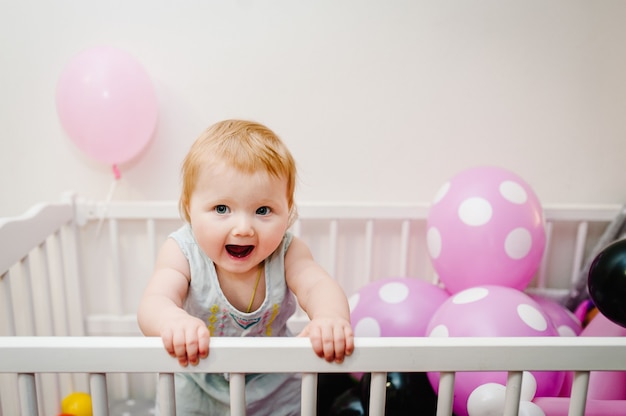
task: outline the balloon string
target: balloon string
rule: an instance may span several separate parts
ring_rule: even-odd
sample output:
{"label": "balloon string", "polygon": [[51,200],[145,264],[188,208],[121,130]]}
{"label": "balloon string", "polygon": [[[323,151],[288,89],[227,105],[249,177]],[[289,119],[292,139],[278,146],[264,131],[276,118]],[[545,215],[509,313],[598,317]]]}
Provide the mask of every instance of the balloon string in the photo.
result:
{"label": "balloon string", "polygon": [[121,178],[121,174],[117,165],[113,163],[112,168],[115,180],[117,181],[118,180]]}
{"label": "balloon string", "polygon": [[96,237],[98,237],[100,233],[102,226],[115,191],[119,180],[121,177],[121,175],[117,165],[114,164],[112,167],[114,175],[114,179],[110,186],[109,191],[106,198],[100,214],[96,231]]}

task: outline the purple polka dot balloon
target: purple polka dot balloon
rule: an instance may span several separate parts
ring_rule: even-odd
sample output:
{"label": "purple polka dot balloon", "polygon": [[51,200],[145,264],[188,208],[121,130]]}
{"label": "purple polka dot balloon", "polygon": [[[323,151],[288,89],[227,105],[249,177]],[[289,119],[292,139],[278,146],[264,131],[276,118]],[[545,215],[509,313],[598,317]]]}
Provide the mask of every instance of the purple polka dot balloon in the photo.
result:
{"label": "purple polka dot balloon", "polygon": [[[519,290],[501,286],[485,285],[463,290],[450,297],[436,310],[427,327],[427,335],[431,337],[542,337],[559,336],[559,332],[541,306],[529,296]],[[460,372],[456,374],[454,387],[455,397],[453,405],[455,415],[460,416],[468,416],[467,401],[472,392],[479,386],[488,383],[506,384],[507,372],[486,372]],[[564,372],[532,371],[527,375],[534,378],[537,388],[535,397],[555,397],[559,392],[565,376]],[[433,372],[427,375],[434,389],[438,390],[439,380],[439,373]]]}
{"label": "purple polka dot balloon", "polygon": [[426,328],[434,312],[449,296],[448,292],[422,279],[403,277],[380,279],[370,283],[349,298],[352,325],[356,337],[408,337],[425,336]]}
{"label": "purple polka dot balloon", "polygon": [[522,290],[529,284],[540,264],[545,245],[545,231],[542,207],[534,192],[526,182],[510,171],[496,167],[477,167],[463,171],[452,178],[440,188],[430,208],[427,220],[427,246],[434,269],[449,292],[455,293],[470,287],[488,284],[504,286]]}
{"label": "purple polka dot balloon", "polygon": [[567,308],[555,301],[537,294],[531,294],[530,297],[540,305],[545,313],[552,321],[561,336],[578,336],[582,330],[582,324],[578,318],[570,311]]}

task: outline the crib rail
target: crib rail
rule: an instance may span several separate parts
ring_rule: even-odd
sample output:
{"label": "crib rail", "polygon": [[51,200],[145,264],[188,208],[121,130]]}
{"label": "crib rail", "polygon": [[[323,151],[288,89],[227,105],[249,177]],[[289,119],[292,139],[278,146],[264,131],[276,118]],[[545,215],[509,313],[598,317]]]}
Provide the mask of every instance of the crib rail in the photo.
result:
{"label": "crib rail", "polygon": [[[307,219],[421,219],[426,218],[430,204],[426,203],[393,203],[389,204],[371,203],[300,202],[298,206],[299,217]],[[85,219],[113,218],[120,219],[178,219],[180,215],[176,201],[165,200],[161,201],[115,201],[108,203],[101,201],[80,201],[80,209]],[[620,209],[622,205],[614,204],[548,204],[543,207],[544,214],[547,220],[588,221],[598,221],[607,222],[613,219]]]}
{"label": "crib rail", "polygon": [[[34,207],[19,217],[15,218],[0,218],[0,241],[5,242],[11,241],[11,244],[3,244],[2,249],[4,253],[0,257],[0,275],[2,275],[12,266],[23,258],[31,249],[40,245],[52,234],[56,233],[60,227],[73,221],[74,217],[74,208],[72,204],[68,203],[42,204]],[[22,232],[25,226],[30,230],[28,233]]]}
{"label": "crib rail", "polygon": [[20,216],[9,218],[0,218],[0,301],[2,313],[0,318],[0,335],[85,335],[84,327],[80,275],[80,248],[78,244],[78,222],[74,194],[67,193],[61,202],[36,205]]}
{"label": "crib rail", "polygon": [[369,415],[384,415],[386,372],[441,372],[437,409],[437,416],[451,415],[455,372],[464,371],[509,371],[505,401],[505,415],[518,415],[523,370],[548,371],[569,370],[576,371],[569,404],[569,415],[584,415],[590,371],[626,371],[626,337],[541,338],[356,338],[355,353],[340,365],[323,361],[314,354],[306,338],[213,338],[209,357],[195,367],[182,368],[164,350],[159,338],[121,337],[0,337],[0,372],[18,373],[19,393],[23,416],[37,415],[35,373],[76,372],[89,373],[94,416],[108,415],[105,375],[118,372],[133,373],[158,373],[161,398],[159,409],[162,415],[173,415],[173,373],[181,372],[229,373],[231,382],[231,405],[234,416],[245,415],[245,373],[264,372],[297,372],[303,374],[302,395],[302,415],[315,415],[316,374],[321,373],[350,372],[372,372]]}

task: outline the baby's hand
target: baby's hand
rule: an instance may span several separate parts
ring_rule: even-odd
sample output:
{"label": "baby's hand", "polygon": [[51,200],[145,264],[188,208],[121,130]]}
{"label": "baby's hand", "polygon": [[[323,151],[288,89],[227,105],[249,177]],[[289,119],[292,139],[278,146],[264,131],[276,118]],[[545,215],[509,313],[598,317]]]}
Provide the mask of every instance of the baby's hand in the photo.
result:
{"label": "baby's hand", "polygon": [[316,354],[327,361],[340,363],[344,361],[345,356],[350,356],[354,350],[354,337],[352,328],[350,324],[347,320],[340,318],[315,318],[307,325],[299,335],[299,337],[309,337],[313,348]]}
{"label": "baby's hand", "polygon": [[161,337],[166,351],[173,357],[178,359],[179,363],[182,367],[186,367],[190,363],[197,366],[200,358],[206,358],[208,355],[210,334],[208,328],[200,319],[187,315],[180,315],[164,322],[161,328]]}

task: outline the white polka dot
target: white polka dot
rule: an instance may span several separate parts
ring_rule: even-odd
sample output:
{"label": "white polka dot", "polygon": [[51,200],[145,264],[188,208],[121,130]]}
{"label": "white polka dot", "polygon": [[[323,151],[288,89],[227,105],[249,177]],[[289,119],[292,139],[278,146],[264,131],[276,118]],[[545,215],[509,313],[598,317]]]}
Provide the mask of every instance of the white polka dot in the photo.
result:
{"label": "white polka dot", "polygon": [[530,252],[532,245],[532,237],[529,231],[524,228],[516,228],[508,234],[505,240],[504,248],[506,253],[510,258],[518,260],[523,258]]}
{"label": "white polka dot", "polygon": [[524,416],[528,415],[539,416],[547,416],[543,409],[532,401],[520,400],[519,405],[519,410],[518,415]]}
{"label": "white polka dot", "polygon": [[430,337],[448,337],[449,333],[448,329],[445,325],[441,324],[442,325],[438,325],[430,331],[429,336]]}
{"label": "white polka dot", "polygon": [[360,295],[361,294],[357,293],[353,295],[348,299],[349,306],[349,310],[351,311],[354,311],[358,304],[360,299]]}
{"label": "white polka dot", "polygon": [[471,226],[480,226],[489,222],[492,216],[493,210],[491,204],[483,198],[477,197],[473,197],[465,200],[460,204],[458,211],[459,217],[464,224]]}
{"label": "white polka dot", "polygon": [[473,288],[467,289],[458,293],[453,297],[452,302],[455,304],[463,304],[475,302],[480,300],[488,296],[489,292],[487,288],[477,287]]}
{"label": "white polka dot", "polygon": [[504,413],[506,389],[505,385],[491,382],[478,385],[470,394],[467,400],[467,413],[474,416],[479,415],[501,415]]}
{"label": "white polka dot", "polygon": [[386,303],[393,304],[401,303],[403,301],[408,297],[409,293],[409,288],[405,284],[396,282],[386,284],[379,289],[379,296],[382,301]]}
{"label": "white polka dot", "polygon": [[518,315],[524,323],[533,329],[537,331],[546,331],[548,324],[541,312],[534,307],[530,305],[526,304],[520,304],[517,308]]}
{"label": "white polka dot", "polygon": [[512,181],[505,181],[500,184],[499,190],[501,195],[507,200],[512,203],[519,204],[524,204],[527,200],[528,196],[524,188],[519,183]]}
{"label": "white polka dot", "polygon": [[357,322],[354,328],[354,332],[355,336],[362,337],[380,337],[381,329],[379,323],[373,318],[364,318]]}
{"label": "white polka dot", "polygon": [[435,259],[437,259],[441,253],[442,243],[441,235],[438,229],[432,226],[427,233],[427,244],[430,256]]}
{"label": "white polka dot", "polygon": [[440,187],[435,196],[433,201],[433,205],[441,201],[445,196],[448,192],[450,188],[450,182],[446,182],[443,186]]}
{"label": "white polka dot", "polygon": [[557,330],[560,336],[565,337],[573,337],[577,336],[576,332],[570,327],[566,325],[562,325],[557,328]]}

